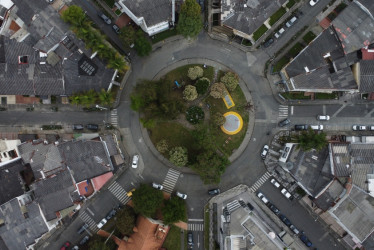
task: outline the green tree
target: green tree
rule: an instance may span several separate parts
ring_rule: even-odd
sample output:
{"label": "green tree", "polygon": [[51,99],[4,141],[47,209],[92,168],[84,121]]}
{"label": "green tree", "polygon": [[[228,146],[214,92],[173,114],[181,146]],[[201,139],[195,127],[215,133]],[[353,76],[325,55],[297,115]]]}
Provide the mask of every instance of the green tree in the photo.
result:
{"label": "green tree", "polygon": [[164,139],[160,141],[156,144],[156,146],[157,150],[161,153],[164,153],[168,151],[168,144],[166,140]]}
{"label": "green tree", "polygon": [[86,17],[84,12],[81,8],[76,5],[72,5],[69,7],[63,12],[61,16],[64,21],[69,23],[76,27],[82,27],[85,25]]}
{"label": "green tree", "polygon": [[182,4],[178,22],[177,27],[177,31],[181,34],[186,37],[195,37],[198,35],[202,28],[201,8],[200,5],[194,0],[184,0],[186,1]]}
{"label": "green tree", "polygon": [[169,151],[170,159],[169,157],[170,162],[179,167],[185,166],[187,164],[188,160],[187,149],[183,147],[174,147]]}
{"label": "green tree", "polygon": [[100,89],[102,90],[98,93],[98,97],[100,101],[100,104],[105,106],[109,106],[113,104],[114,100],[114,96],[112,92],[110,90],[109,92],[104,89]]}
{"label": "green tree", "polygon": [[203,77],[199,79],[198,79],[195,84],[196,88],[198,94],[202,95],[205,94],[208,89],[210,84],[210,80],[208,79],[209,78]]}
{"label": "green tree", "polygon": [[89,241],[89,249],[92,250],[110,250],[112,249],[109,245],[105,244],[105,241],[96,237],[96,238]]}
{"label": "green tree", "polygon": [[129,46],[133,44],[134,44],[136,37],[136,33],[134,29],[131,25],[129,25],[122,28],[121,28],[119,36],[121,40],[124,45]]}
{"label": "green tree", "polygon": [[326,138],[326,134],[323,132],[318,133],[317,131],[313,131],[312,129],[307,130],[309,131],[304,131],[299,135],[296,138],[297,143],[299,143],[296,147],[300,148],[305,151],[309,151],[313,149],[317,150],[318,151],[322,149],[326,146],[327,146],[328,142]]}
{"label": "green tree", "polygon": [[196,99],[198,96],[198,94],[195,86],[189,85],[187,85],[184,90],[183,93],[183,98],[188,101],[192,101]]}
{"label": "green tree", "polygon": [[147,56],[152,51],[152,47],[150,42],[149,41],[144,35],[141,29],[136,32],[136,36],[135,45],[134,47],[139,56]]}
{"label": "green tree", "polygon": [[214,141],[213,140],[213,136],[210,132],[209,128],[207,125],[201,124],[195,129],[191,131],[191,134],[194,140],[194,146],[196,149],[197,150],[205,150],[214,149],[215,147]]}
{"label": "green tree", "polygon": [[193,169],[199,174],[205,185],[206,184],[216,184],[220,182],[220,178],[222,174],[223,174],[225,170],[227,165],[230,163],[226,157],[218,155],[216,151],[214,150],[206,150],[206,151],[198,155],[197,158],[198,163],[194,165],[193,164]]}
{"label": "green tree", "polygon": [[196,80],[198,78],[202,77],[204,72],[202,68],[198,66],[194,66],[194,67],[189,68],[187,75],[191,80]]}
{"label": "green tree", "polygon": [[134,191],[133,194],[132,198],[134,205],[134,209],[136,213],[139,213],[147,217],[154,217],[158,208],[160,208],[160,207],[163,202],[163,195],[161,191],[153,188],[150,186],[145,184],[141,184],[139,188]]}
{"label": "green tree", "polygon": [[144,128],[152,128],[154,127],[156,123],[155,120],[151,119],[140,118],[140,120]]}
{"label": "green tree", "polygon": [[81,94],[77,93],[73,94],[73,95],[69,97],[71,104],[76,105],[81,105],[82,101],[82,99]]}
{"label": "green tree", "polygon": [[115,222],[116,228],[120,233],[124,235],[129,236],[133,233],[133,229],[136,224],[136,216],[135,212],[133,208],[129,206],[125,206],[124,208],[120,210],[118,214],[116,216],[116,224]]}
{"label": "green tree", "polygon": [[214,124],[218,126],[222,126],[226,121],[226,119],[224,115],[221,113],[217,112],[212,116],[212,120]]}
{"label": "green tree", "polygon": [[239,76],[232,72],[228,72],[222,77],[221,78],[221,82],[224,83],[224,84],[229,91],[234,91],[237,86],[239,82]]}
{"label": "green tree", "polygon": [[186,208],[185,201],[181,199],[177,198],[171,198],[165,202],[165,206],[162,208],[163,222],[167,225],[171,224],[175,222],[182,221],[186,220]]}
{"label": "green tree", "polygon": [[131,102],[131,109],[133,109],[135,111],[140,111],[145,105],[145,101],[143,97],[139,94],[135,94],[135,93],[130,96]]}
{"label": "green tree", "polygon": [[121,73],[123,72],[127,69],[127,65],[124,59],[117,53],[114,57],[109,59],[107,67],[108,66],[109,68],[116,69]]}
{"label": "green tree", "polygon": [[91,106],[91,105],[95,104],[95,103],[97,99],[97,93],[92,89],[86,92],[82,95],[82,100],[81,104],[86,106],[87,107]]}
{"label": "green tree", "polygon": [[210,94],[211,96],[218,99],[219,98],[223,98],[226,92],[226,91],[225,87],[223,83],[214,83],[214,85],[213,83],[211,87]]}

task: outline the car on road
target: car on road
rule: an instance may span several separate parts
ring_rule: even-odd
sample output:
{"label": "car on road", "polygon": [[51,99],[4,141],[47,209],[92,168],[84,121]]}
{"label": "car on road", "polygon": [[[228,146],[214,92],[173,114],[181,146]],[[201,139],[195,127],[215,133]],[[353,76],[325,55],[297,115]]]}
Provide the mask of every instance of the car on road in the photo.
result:
{"label": "car on road", "polygon": [[324,129],[323,125],[310,125],[310,128],[313,130],[322,131]]}
{"label": "car on road", "polygon": [[271,211],[277,215],[281,212],[280,211],[275,205],[271,204],[270,203],[269,207]]}
{"label": "car on road", "polygon": [[313,245],[310,241],[305,235],[304,232],[302,232],[299,237],[300,239],[306,246],[310,247],[314,246]]}
{"label": "car on road", "polygon": [[270,45],[274,43],[274,39],[270,38],[271,39],[266,40],[263,45],[264,48],[266,48],[270,46]]}
{"label": "car on road", "polygon": [[292,225],[292,224],[287,217],[282,214],[280,214],[279,217],[284,224],[288,226]]}
{"label": "car on road", "polygon": [[289,227],[297,236],[300,232],[295,226],[291,224]]}
{"label": "car on road", "polygon": [[283,127],[287,125],[291,122],[288,118],[285,119],[280,121],[278,124],[279,127]]}
{"label": "car on road", "polygon": [[252,204],[248,202],[247,205],[247,206],[251,211],[255,209],[254,208]]}
{"label": "car on road", "polygon": [[277,188],[279,188],[281,186],[273,177],[270,182],[272,183],[270,184],[272,184]]}
{"label": "car on road", "polygon": [[326,115],[318,115],[317,118],[317,120],[322,121],[326,121],[330,120],[330,116]]}
{"label": "car on road", "polygon": [[89,240],[89,236],[84,236],[86,237],[82,238],[79,244],[82,245],[83,245]]}
{"label": "car on road", "polygon": [[211,195],[215,195],[220,194],[220,189],[218,188],[214,189],[212,189],[208,191],[208,194]]}
{"label": "car on road", "polygon": [[82,234],[87,228],[88,230],[88,224],[84,223],[86,224],[84,224],[79,228],[77,232],[79,233],[77,234]]}
{"label": "car on road", "polygon": [[134,194],[132,193],[136,190],[134,187],[133,189],[128,192],[127,191],[127,196],[130,197]]}
{"label": "car on road", "polygon": [[292,199],[292,197],[290,193],[284,188],[281,190],[281,193],[288,199]]}
{"label": "car on road", "polygon": [[354,131],[363,131],[367,130],[367,127],[364,125],[353,125],[352,128]]}
{"label": "car on road", "polygon": [[282,28],[278,30],[274,35],[275,38],[279,38],[285,31],[285,30],[286,29]]}
{"label": "car on road", "polygon": [[295,127],[295,130],[299,131],[303,130],[307,130],[308,129],[308,125],[304,124],[300,125],[295,125],[294,129]]}
{"label": "car on road", "polygon": [[264,145],[263,149],[262,150],[261,155],[262,159],[265,159],[267,154],[268,154],[269,150],[269,146],[268,145]]}
{"label": "car on road", "polygon": [[104,217],[97,225],[97,226],[99,229],[103,227],[107,222],[107,221]]}
{"label": "car on road", "polygon": [[117,210],[113,209],[109,212],[108,213],[106,216],[106,220],[110,220],[111,218],[115,216],[116,212],[116,211]]}
{"label": "car on road", "polygon": [[103,13],[100,13],[99,16],[103,19],[105,23],[110,24],[111,24],[111,20]]}
{"label": "car on road", "polygon": [[81,124],[74,124],[73,126],[73,130],[83,130],[84,128],[85,127]]}
{"label": "car on road", "polygon": [[261,199],[261,200],[264,204],[268,204],[269,202],[269,200],[260,192],[258,192],[257,195],[257,197]]}
{"label": "car on road", "polygon": [[79,247],[78,246],[74,246],[72,249],[73,250],[79,250]]}
{"label": "car on road", "polygon": [[193,241],[193,236],[192,232],[188,232],[187,235],[187,243],[189,248],[193,248],[194,244]]}
{"label": "car on road", "polygon": [[120,33],[120,29],[115,23],[112,27],[114,31],[118,34]]}
{"label": "car on road", "polygon": [[152,183],[152,187],[156,189],[161,190],[163,189],[163,186],[160,184],[158,184],[154,182]]}
{"label": "car on road", "polygon": [[176,195],[182,199],[187,199],[187,195],[179,192],[177,190]]}
{"label": "car on road", "polygon": [[139,155],[134,155],[132,161],[132,168],[137,168],[138,167]]}
{"label": "car on road", "polygon": [[318,0],[310,0],[309,4],[311,5],[309,6],[313,6],[315,5],[320,1]]}
{"label": "car on road", "polygon": [[370,131],[374,131],[374,126],[372,125],[370,126],[368,126],[368,128]]}
{"label": "car on road", "polygon": [[297,20],[297,17],[293,16],[287,23],[286,21],[286,27],[288,27],[288,28],[292,26]]}
{"label": "car on road", "polygon": [[69,248],[71,245],[72,244],[68,241],[67,241],[61,246],[60,250],[65,250],[69,249]]}
{"label": "car on road", "polygon": [[96,124],[88,124],[87,123],[86,128],[90,130],[97,131],[99,128],[100,127]]}

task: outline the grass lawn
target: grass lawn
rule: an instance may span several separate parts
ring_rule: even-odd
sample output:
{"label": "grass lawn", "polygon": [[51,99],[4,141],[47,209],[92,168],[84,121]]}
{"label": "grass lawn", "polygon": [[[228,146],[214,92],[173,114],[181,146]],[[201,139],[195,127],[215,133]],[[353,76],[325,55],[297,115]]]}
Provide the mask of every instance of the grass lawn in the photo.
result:
{"label": "grass lawn", "polygon": [[316,93],[315,95],[315,99],[333,99],[337,98],[337,94],[335,93]]}
{"label": "grass lawn", "polygon": [[111,8],[113,8],[115,1],[116,0],[104,0],[105,3]]}
{"label": "grass lawn", "polygon": [[269,23],[272,26],[274,24],[287,12],[285,8],[283,7],[282,7],[276,11],[270,18]]}
{"label": "grass lawn", "polygon": [[293,58],[297,56],[304,47],[301,43],[297,43],[289,50],[288,55],[289,57]]}
{"label": "grass lawn", "polygon": [[306,99],[310,99],[310,96],[306,96],[305,97],[304,92],[284,92],[286,93],[281,93],[282,96],[286,99],[293,100]]}
{"label": "grass lawn", "polygon": [[316,35],[311,31],[309,31],[305,36],[304,34],[303,39],[305,42],[306,43],[308,44],[315,39],[313,38],[316,38]]}
{"label": "grass lawn", "polygon": [[256,41],[269,29],[263,24],[263,25],[258,28],[253,34],[253,39]]}
{"label": "grass lawn", "polygon": [[115,13],[118,17],[119,16],[123,13],[118,9],[116,11],[115,9]]}
{"label": "grass lawn", "polygon": [[[181,229],[173,225],[171,225],[170,229],[166,238],[164,242],[163,247],[169,250],[177,249],[181,249]],[[185,233],[186,235],[186,232]]]}
{"label": "grass lawn", "polygon": [[286,3],[286,7],[290,9],[294,4],[295,6],[296,1],[295,3],[295,0],[289,0],[287,4]]}
{"label": "grass lawn", "polygon": [[167,38],[177,35],[177,30],[175,29],[169,29],[167,30],[162,32],[155,35],[154,36],[153,40],[152,38],[152,43],[154,44],[161,41],[166,39]]}
{"label": "grass lawn", "polygon": [[251,41],[250,41],[246,39],[244,39],[242,43],[243,45],[248,46],[252,46],[252,45]]}
{"label": "grass lawn", "polygon": [[[165,77],[165,79],[170,81],[173,82],[176,80],[180,83],[185,82],[185,85],[192,84],[196,83],[193,81],[187,76],[188,70],[191,67],[195,66],[199,66],[203,69],[203,65],[199,64],[189,64],[191,65],[186,65],[178,68],[174,70],[169,72]],[[208,78],[211,82],[213,80],[214,72],[214,68],[209,66],[205,69],[204,68],[204,72],[203,76]]]}
{"label": "grass lawn", "polygon": [[273,70],[273,72],[279,72],[289,61],[290,60],[286,57],[284,56],[274,65]]}

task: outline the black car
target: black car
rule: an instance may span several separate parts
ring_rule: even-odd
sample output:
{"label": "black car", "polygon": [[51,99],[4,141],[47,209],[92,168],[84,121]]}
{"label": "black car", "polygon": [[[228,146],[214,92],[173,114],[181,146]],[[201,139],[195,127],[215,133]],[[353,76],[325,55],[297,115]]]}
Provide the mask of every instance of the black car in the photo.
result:
{"label": "black car", "polygon": [[280,213],[279,217],[285,225],[290,226],[292,224],[288,219],[288,218],[281,214]]}
{"label": "black car", "polygon": [[264,48],[266,48],[270,46],[274,41],[274,39],[270,38],[271,39],[266,40],[263,45]]}
{"label": "black car", "polygon": [[87,228],[88,230],[88,225],[87,224],[83,224],[78,230],[78,232],[77,230],[78,234],[82,234]]}
{"label": "black car", "polygon": [[252,206],[253,205],[248,202],[247,205],[248,207],[251,211],[254,210],[254,207]]}
{"label": "black car", "polygon": [[306,246],[310,247],[314,246],[313,245],[310,241],[304,234],[304,233],[303,231],[299,237],[300,239]]}
{"label": "black car", "polygon": [[269,207],[277,216],[280,212],[280,211],[275,205],[271,204]]}
{"label": "black car", "polygon": [[188,232],[187,237],[187,241],[189,249],[190,248],[192,248],[194,244],[193,241],[193,236],[192,232]]}
{"label": "black car", "polygon": [[283,127],[287,125],[291,122],[288,118],[287,118],[283,120],[278,123],[278,125],[279,127]]}
{"label": "black car", "polygon": [[81,124],[74,124],[73,127],[74,130],[83,130],[84,128],[85,127]]}
{"label": "black car", "polygon": [[211,195],[216,195],[220,193],[220,189],[216,188],[218,189],[213,189],[208,191],[208,194]]}
{"label": "black car", "polygon": [[100,127],[96,124],[87,124],[86,127],[87,129],[97,131],[99,128]]}
{"label": "black car", "polygon": [[308,129],[308,125],[302,124],[304,125],[295,125],[295,130],[300,130],[298,131],[303,130],[307,130]]}
{"label": "black car", "polygon": [[106,219],[109,220],[116,214],[116,210],[114,209],[113,209],[106,215]]}
{"label": "black car", "polygon": [[89,236],[85,236],[80,242],[80,243],[78,244],[83,245],[89,240]]}

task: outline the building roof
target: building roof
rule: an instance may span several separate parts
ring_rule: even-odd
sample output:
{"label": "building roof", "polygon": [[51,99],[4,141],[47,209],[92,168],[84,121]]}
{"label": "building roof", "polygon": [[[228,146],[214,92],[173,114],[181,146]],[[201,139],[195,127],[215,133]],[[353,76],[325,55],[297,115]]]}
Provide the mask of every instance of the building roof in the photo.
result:
{"label": "building roof", "polygon": [[249,35],[255,31],[274,13],[288,0],[252,0],[248,1],[238,0],[233,0],[229,1],[223,0],[221,3],[221,18],[222,24]]}
{"label": "building roof", "polygon": [[346,191],[342,184],[336,179],[335,179],[322,194],[317,197],[313,201],[316,205],[324,211],[327,211],[329,208],[334,206],[335,204],[339,199],[341,197],[345,194]]}
{"label": "building roof", "polygon": [[346,177],[350,176],[351,172],[352,172],[351,159],[349,152],[350,150],[350,144],[348,143],[332,143],[328,146],[330,147],[331,155],[330,155],[332,162],[333,168],[333,172],[334,176],[341,177]]}
{"label": "building roof", "polygon": [[106,183],[113,177],[113,173],[111,171],[100,176],[92,178],[91,181],[94,186],[95,190],[97,191],[101,189],[105,184]]}
{"label": "building roof", "polygon": [[[374,60],[363,60],[359,62],[360,77],[359,75],[359,86],[360,92],[367,93],[374,92]],[[374,56],[374,53],[370,53],[373,54]]]}
{"label": "building roof", "polygon": [[374,143],[352,143],[350,146],[350,153],[352,165],[352,176],[353,184],[364,190],[368,190],[368,184],[367,182],[368,178],[368,174],[374,174],[374,157],[373,159],[374,151]]}
{"label": "building roof", "polygon": [[2,244],[0,243],[0,248],[5,250],[7,249],[11,250],[16,249],[25,249],[25,247],[35,243],[35,241],[45,233],[49,231],[40,213],[40,210],[37,204],[33,202],[26,205],[25,208],[27,211],[28,217],[26,218],[24,217],[17,199],[12,199],[12,200],[0,206],[0,218],[5,220],[5,225],[0,228],[0,237],[7,248],[1,247]]}
{"label": "building roof", "polygon": [[59,151],[63,160],[72,172],[75,182],[79,182],[102,175],[103,174],[114,170],[110,161],[107,149],[104,143],[100,141],[87,141],[79,140],[77,141],[71,141],[63,143],[58,146]]}
{"label": "building roof", "polygon": [[374,6],[373,1],[367,0],[355,0],[346,8],[333,20],[332,24],[336,31],[342,44],[342,47],[345,53],[350,53],[354,51],[358,50],[371,44],[374,40],[374,33],[370,31],[374,30]]}
{"label": "building roof", "polygon": [[101,137],[104,142],[105,140],[106,145],[108,149],[109,155],[112,156],[118,154],[117,146],[115,142],[112,134],[108,134],[106,135],[105,135]]}
{"label": "building roof", "polygon": [[34,183],[33,187],[36,203],[37,201],[47,221],[57,218],[56,212],[57,212],[66,208],[73,206],[73,200],[70,194],[75,190],[75,186],[71,177],[69,171],[64,171],[46,179],[43,179]]}
{"label": "building roof", "polygon": [[358,187],[353,184],[351,191],[334,207],[330,211],[331,214],[336,217],[339,224],[352,235],[356,237],[362,243],[374,230],[374,198],[369,195]]}
{"label": "building roof", "polygon": [[26,166],[24,166],[21,159],[18,159],[0,167],[0,204],[7,202],[12,199],[21,195],[24,194],[24,185],[21,174],[21,171],[26,170]]}

